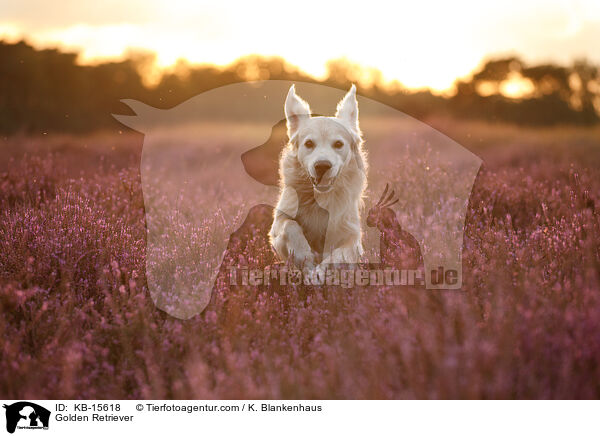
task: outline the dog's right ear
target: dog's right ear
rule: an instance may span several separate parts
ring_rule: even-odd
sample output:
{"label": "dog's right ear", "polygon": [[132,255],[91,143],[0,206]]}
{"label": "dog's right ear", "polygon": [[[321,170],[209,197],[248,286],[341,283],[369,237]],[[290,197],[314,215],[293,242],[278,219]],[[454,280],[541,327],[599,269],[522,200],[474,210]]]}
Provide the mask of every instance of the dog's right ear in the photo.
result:
{"label": "dog's right ear", "polygon": [[295,90],[295,85],[292,85],[289,90],[285,104],[285,112],[288,134],[290,141],[293,142],[297,133],[298,133],[299,127],[302,121],[310,117],[311,111],[307,102],[306,102],[296,95]]}

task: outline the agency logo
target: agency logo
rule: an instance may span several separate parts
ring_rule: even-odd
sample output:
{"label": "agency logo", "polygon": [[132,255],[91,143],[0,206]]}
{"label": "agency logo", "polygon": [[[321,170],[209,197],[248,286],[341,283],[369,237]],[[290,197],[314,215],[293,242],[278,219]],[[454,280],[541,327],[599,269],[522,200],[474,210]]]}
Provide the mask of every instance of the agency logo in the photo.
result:
{"label": "agency logo", "polygon": [[10,434],[14,433],[16,429],[25,429],[29,430],[36,429],[48,429],[51,412],[43,407],[31,402],[22,401],[8,405],[4,405],[6,417],[6,429]]}

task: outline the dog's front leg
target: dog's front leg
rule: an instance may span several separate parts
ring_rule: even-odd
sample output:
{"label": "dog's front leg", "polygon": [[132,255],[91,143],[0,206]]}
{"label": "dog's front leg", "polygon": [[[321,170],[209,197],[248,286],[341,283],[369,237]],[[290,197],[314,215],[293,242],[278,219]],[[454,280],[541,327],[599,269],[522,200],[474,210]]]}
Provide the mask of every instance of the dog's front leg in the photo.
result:
{"label": "dog's front leg", "polygon": [[363,250],[362,245],[360,240],[356,240],[343,245],[332,250],[330,254],[323,260],[322,264],[357,264],[360,260]]}
{"label": "dog's front leg", "polygon": [[283,260],[291,259],[297,266],[310,268],[314,268],[315,264],[315,256],[306,238],[300,225],[294,220],[280,215],[275,218],[270,234],[272,244],[279,257]]}

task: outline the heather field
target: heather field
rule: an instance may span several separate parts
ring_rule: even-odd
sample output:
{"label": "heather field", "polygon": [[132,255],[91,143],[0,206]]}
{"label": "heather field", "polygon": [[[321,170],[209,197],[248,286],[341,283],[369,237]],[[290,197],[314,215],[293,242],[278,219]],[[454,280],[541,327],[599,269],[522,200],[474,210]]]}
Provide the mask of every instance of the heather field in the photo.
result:
{"label": "heather field", "polygon": [[[600,129],[561,127],[538,129],[439,119],[430,123],[484,160],[469,203],[463,249],[463,291],[428,291],[404,286],[348,290],[324,287],[229,287],[220,279],[205,312],[188,320],[176,319],[156,308],[150,297],[146,277],[146,219],[139,172],[143,135],[134,133],[113,134],[18,136],[0,138],[0,396],[6,398],[134,399],[141,398],[204,399],[254,398],[283,399],[425,399],[600,398],[600,213]],[[270,257],[258,228],[255,241],[246,242],[237,258],[260,264],[269,261]],[[224,199],[223,210],[210,211],[205,219],[227,221],[224,217],[242,201],[239,194]],[[207,240],[199,227],[196,242]]]}

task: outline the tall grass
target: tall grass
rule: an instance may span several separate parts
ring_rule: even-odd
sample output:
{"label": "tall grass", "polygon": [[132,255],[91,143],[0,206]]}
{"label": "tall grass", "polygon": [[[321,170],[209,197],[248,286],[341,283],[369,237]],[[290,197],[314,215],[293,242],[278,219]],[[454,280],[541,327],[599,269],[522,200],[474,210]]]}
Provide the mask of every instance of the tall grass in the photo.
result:
{"label": "tall grass", "polygon": [[[187,321],[172,318],[154,307],[145,284],[145,220],[139,172],[139,137],[13,138],[3,140],[4,163],[0,175],[0,396],[8,398],[531,398],[600,398],[600,218],[596,207],[600,185],[598,134],[595,130],[559,135],[516,128],[453,124],[453,133],[485,160],[470,201],[463,251],[463,291],[427,291],[405,287],[348,290],[323,287],[227,287],[221,279],[205,312]],[[246,259],[267,259],[268,253],[245,252]],[[250,250],[262,250],[259,240]]]}

